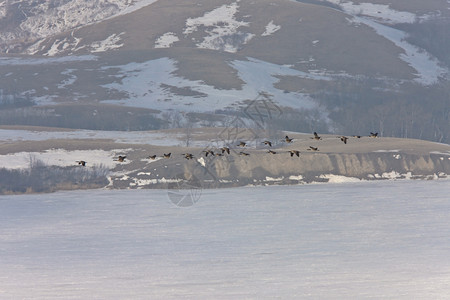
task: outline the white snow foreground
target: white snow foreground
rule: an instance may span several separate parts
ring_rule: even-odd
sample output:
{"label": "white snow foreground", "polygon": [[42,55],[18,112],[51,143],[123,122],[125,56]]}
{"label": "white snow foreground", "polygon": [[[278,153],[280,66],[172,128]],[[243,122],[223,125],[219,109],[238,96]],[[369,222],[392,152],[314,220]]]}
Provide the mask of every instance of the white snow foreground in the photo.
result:
{"label": "white snow foreground", "polygon": [[67,192],[39,195],[0,196],[0,299],[177,299],[184,298],[207,299],[306,299],[449,299],[450,259],[448,253],[448,238],[450,234],[450,185],[448,181],[384,182],[228,189],[224,190],[203,190],[198,202],[189,208],[178,208],[169,201],[168,192],[163,190],[114,191],[104,190]]}

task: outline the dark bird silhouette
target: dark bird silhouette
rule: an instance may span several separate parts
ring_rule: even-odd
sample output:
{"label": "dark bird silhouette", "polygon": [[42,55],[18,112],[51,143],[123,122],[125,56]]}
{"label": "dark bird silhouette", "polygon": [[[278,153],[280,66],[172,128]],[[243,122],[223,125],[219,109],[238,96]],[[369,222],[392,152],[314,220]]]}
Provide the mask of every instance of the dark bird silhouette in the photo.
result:
{"label": "dark bird silhouette", "polygon": [[248,156],[251,154],[244,152],[241,151],[239,154],[239,155],[244,156]]}
{"label": "dark bird silhouette", "polygon": [[210,154],[213,156],[215,155],[214,151],[209,149],[208,150],[204,150],[201,152],[204,152],[206,157]]}
{"label": "dark bird silhouette", "polygon": [[115,161],[124,162],[126,158],[126,156],[123,156],[119,155]]}
{"label": "dark bird silhouette", "polygon": [[181,155],[185,155],[183,156],[188,160],[192,159],[195,157],[190,153],[184,153]]}
{"label": "dark bird silhouette", "polygon": [[298,158],[300,154],[300,151],[296,150],[291,150],[287,152],[290,153],[290,156],[293,157],[294,153]]}
{"label": "dark bird silhouette", "polygon": [[216,153],[213,155],[218,156],[222,156],[225,154],[221,153]]}
{"label": "dark bird silhouette", "polygon": [[154,159],[156,159],[156,155],[151,155],[147,157],[149,158],[148,159],[156,160]]}
{"label": "dark bird silhouette", "polygon": [[271,141],[266,140],[266,141],[263,142],[263,144],[268,145],[270,148],[272,145]]}
{"label": "dark bird silhouette", "polygon": [[167,159],[171,157],[171,153],[166,154],[164,153],[163,157]]}
{"label": "dark bird silhouette", "polygon": [[377,138],[378,137],[378,133],[374,133],[370,132],[370,137],[373,138]]}
{"label": "dark bird silhouette", "polygon": [[359,135],[354,135],[353,137],[357,138],[361,138],[361,136]]}
{"label": "dark bird silhouette", "polygon": [[79,164],[77,165],[86,166],[86,164],[87,162],[82,160],[80,161],[75,161]]}
{"label": "dark bird silhouette", "polygon": [[227,154],[230,154],[230,149],[227,147],[223,147],[221,148],[222,154],[225,152],[227,152]]}
{"label": "dark bird silhouette", "polygon": [[285,139],[285,140],[288,144],[289,143],[293,142],[293,138],[289,138],[286,134]]}
{"label": "dark bird silhouette", "polygon": [[337,138],[340,138],[341,141],[345,143],[343,144],[347,144],[348,137],[344,136],[342,136]]}
{"label": "dark bird silhouette", "polygon": [[246,143],[242,141],[236,146],[243,147],[247,146],[246,145]]}
{"label": "dark bird silhouette", "polygon": [[311,139],[319,140],[323,140],[322,139],[317,133],[317,132],[312,133],[314,134],[314,137],[311,137]]}
{"label": "dark bird silhouette", "polygon": [[268,150],[268,153],[271,154],[275,154],[278,153],[272,150]]}
{"label": "dark bird silhouette", "polygon": [[316,147],[310,146],[307,150],[315,151],[319,151],[318,147]]}

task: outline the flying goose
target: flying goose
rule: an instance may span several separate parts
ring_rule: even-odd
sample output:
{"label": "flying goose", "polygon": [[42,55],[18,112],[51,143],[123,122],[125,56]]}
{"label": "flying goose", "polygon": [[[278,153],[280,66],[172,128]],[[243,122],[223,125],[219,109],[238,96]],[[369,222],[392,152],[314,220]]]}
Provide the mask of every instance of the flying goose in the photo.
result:
{"label": "flying goose", "polygon": [[126,156],[122,156],[120,155],[116,158],[118,159],[114,159],[115,161],[124,162],[126,158]]}
{"label": "flying goose", "polygon": [[272,150],[268,150],[268,153],[271,154],[275,154],[278,153]]}
{"label": "flying goose", "polygon": [[378,132],[376,133],[370,132],[370,137],[373,138],[377,138],[378,136]]}
{"label": "flying goose", "polygon": [[311,137],[311,139],[319,140],[323,140],[322,139],[317,133],[317,132],[312,133],[314,134],[314,137]]}
{"label": "flying goose", "polygon": [[269,146],[270,148],[272,145],[271,141],[266,140],[263,142],[262,143]]}
{"label": "flying goose", "polygon": [[240,141],[240,143],[236,146],[241,147],[245,147],[246,145],[246,143],[242,141]]}
{"label": "flying goose", "polygon": [[289,143],[293,142],[293,138],[289,138],[286,134],[285,139],[285,140],[288,144]]}
{"label": "flying goose", "polygon": [[213,156],[215,155],[214,151],[209,149],[208,150],[204,150],[201,152],[204,152],[206,157],[210,154]]}
{"label": "flying goose", "polygon": [[164,153],[163,157],[167,159],[171,157],[171,153],[166,154]]}
{"label": "flying goose", "polygon": [[244,156],[248,156],[251,154],[244,152],[241,151],[239,154],[239,155]]}
{"label": "flying goose", "polygon": [[353,135],[353,137],[357,138],[361,138],[361,136],[359,135]]}
{"label": "flying goose", "polygon": [[151,155],[146,158],[154,160],[156,159],[156,155]]}
{"label": "flying goose", "polygon": [[221,148],[222,154],[225,152],[227,152],[227,154],[230,154],[230,150],[229,147],[223,147]]}
{"label": "flying goose", "polygon": [[187,160],[192,159],[195,157],[190,153],[184,153],[181,155],[185,155],[184,156]]}
{"label": "flying goose", "polygon": [[83,160],[79,161],[75,161],[79,164],[78,165],[84,166],[82,167],[86,166],[86,164],[87,162]]}
{"label": "flying goose", "polygon": [[300,151],[296,150],[291,150],[287,152],[290,153],[290,156],[293,157],[294,153],[298,158],[300,154]]}
{"label": "flying goose", "polygon": [[347,144],[348,137],[344,136],[342,136],[337,138],[340,138],[341,141],[345,143],[343,144]]}
{"label": "flying goose", "polygon": [[319,151],[318,147],[315,147],[311,146],[306,150]]}

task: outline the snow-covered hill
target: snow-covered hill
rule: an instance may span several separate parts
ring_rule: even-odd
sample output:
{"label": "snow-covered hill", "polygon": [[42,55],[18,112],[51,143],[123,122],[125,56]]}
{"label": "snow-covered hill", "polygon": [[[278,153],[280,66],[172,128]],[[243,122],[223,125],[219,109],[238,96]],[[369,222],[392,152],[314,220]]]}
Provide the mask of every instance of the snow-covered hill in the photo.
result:
{"label": "snow-covered hill", "polygon": [[158,0],[96,0],[94,1],[84,0],[7,0],[0,2],[0,47],[4,53],[20,51],[24,44],[25,44],[73,29],[82,26],[103,20],[107,18],[136,10],[143,6],[148,5]]}
{"label": "snow-covered hill", "polygon": [[[191,0],[143,1],[104,1],[95,2],[69,1],[57,2],[51,8],[49,2],[30,2],[29,11],[46,12],[36,17],[30,13],[17,27],[30,38],[13,52],[20,53],[20,57],[2,57],[0,71],[2,96],[12,94],[25,98],[38,105],[55,105],[63,103],[97,103],[148,108],[162,112],[174,110],[181,112],[210,113],[227,110],[241,111],[251,101],[262,95],[284,111],[301,111],[309,123],[309,115],[314,116],[316,123],[330,131],[347,126],[344,112],[351,110],[352,119],[357,118],[355,127],[367,130],[389,131],[394,135],[405,137],[432,128],[425,138],[446,141],[447,123],[439,108],[446,105],[445,87],[449,79],[448,65],[425,49],[408,42],[408,33],[400,25],[415,24],[449,16],[449,2],[434,0],[425,5],[409,1],[393,4],[383,1],[372,3],[354,1],[220,0],[198,1]],[[4,18],[8,18],[8,11],[21,11],[24,5],[13,1],[3,4]],[[423,116],[434,115],[415,123],[407,121],[411,115]],[[413,112],[404,109],[404,100],[416,103]],[[425,106],[423,100],[431,86],[434,94]],[[358,117],[368,111],[370,118]],[[395,111],[403,111],[400,119]],[[404,123],[396,125],[395,118]],[[392,120],[390,126],[383,120]],[[421,128],[411,128],[419,123]]]}

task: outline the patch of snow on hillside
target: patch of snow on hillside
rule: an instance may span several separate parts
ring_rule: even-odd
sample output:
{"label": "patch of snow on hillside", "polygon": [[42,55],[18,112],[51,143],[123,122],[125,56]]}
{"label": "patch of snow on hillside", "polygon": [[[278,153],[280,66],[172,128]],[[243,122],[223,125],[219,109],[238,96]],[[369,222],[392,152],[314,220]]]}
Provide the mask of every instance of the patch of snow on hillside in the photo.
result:
{"label": "patch of snow on hillside", "polygon": [[54,56],[67,49],[68,45],[68,41],[67,39],[59,40],[58,39],[53,42],[53,43],[50,47],[50,49],[43,55],[50,56]]}
{"label": "patch of snow on hillside", "polygon": [[9,66],[32,65],[56,64],[67,63],[78,61],[88,61],[97,60],[98,57],[93,55],[82,55],[80,56],[66,56],[62,57],[42,58],[33,58],[29,57],[25,58],[21,57],[0,57],[0,66]]}
{"label": "patch of snow on hillside", "polygon": [[130,6],[126,7],[127,8],[121,10],[120,12],[113,16],[111,17],[128,14],[147,6],[152,4],[158,1],[159,0],[138,0],[134,1],[126,0],[129,2],[133,2]]}
{"label": "patch of snow on hillside", "polygon": [[[178,109],[186,111],[197,111],[202,106],[208,110],[224,109],[228,107],[242,103],[246,100],[257,98],[261,91],[271,95],[278,105],[300,108],[312,108],[317,105],[307,95],[299,93],[286,93],[273,86],[280,81],[279,76],[293,76],[317,80],[331,80],[327,76],[313,75],[283,66],[251,58],[246,61],[233,61],[229,65],[238,71],[238,75],[245,83],[240,90],[233,89],[229,90],[218,89],[203,82],[190,80],[176,75],[177,68],[175,59],[162,58],[141,63],[131,63],[126,65],[105,67],[109,69],[121,69],[116,75],[122,81],[105,85],[103,87],[116,90],[127,94],[129,99],[103,101],[106,102],[137,107],[153,108],[157,107],[162,110],[173,109]],[[199,96],[181,95],[171,92],[166,85],[178,87],[189,87],[193,91],[205,96]]]}
{"label": "patch of snow on hillside", "polygon": [[71,85],[77,80],[77,76],[71,73],[74,71],[77,71],[74,69],[68,69],[60,73],[68,78],[65,79],[59,84],[56,86],[60,89],[66,88],[67,86]]}
{"label": "patch of snow on hillside", "polygon": [[427,52],[407,42],[406,41],[406,33],[388,26],[383,25],[365,18],[361,18],[355,17],[356,20],[374,29],[376,33],[391,41],[398,47],[404,50],[405,53],[400,54],[400,58],[417,71],[415,81],[424,85],[431,85],[437,83],[441,78],[446,76],[449,72],[448,68],[441,67],[439,61]]}
{"label": "patch of snow on hillside", "polygon": [[398,11],[393,9],[388,5],[384,4],[364,3],[359,3],[355,4],[351,1],[329,0],[327,1],[339,5],[346,13],[357,16],[366,16],[374,19],[383,23],[389,24],[408,23],[414,23],[418,17],[414,14],[409,12],[402,11]]}
{"label": "patch of snow on hillside", "polygon": [[37,13],[27,18],[21,23],[20,28],[24,31],[31,33],[31,36],[38,38],[44,38],[64,31],[73,28],[102,20],[114,15],[130,6],[131,2],[128,0],[107,0],[87,1],[76,0],[67,2],[61,5],[45,1],[41,4],[35,5],[34,10]]}
{"label": "patch of snow on hillside", "polygon": [[90,46],[92,48],[91,52],[104,52],[110,50],[119,48],[123,46],[124,45],[123,43],[119,44],[120,40],[121,42],[121,37],[119,37],[125,33],[126,32],[123,32],[119,34],[113,34],[111,35],[107,38],[105,40],[92,43]]}
{"label": "patch of snow on hillside", "polygon": [[167,32],[158,38],[155,43],[155,48],[169,48],[171,45],[179,40],[178,36],[175,33],[171,32]]}
{"label": "patch of snow on hillside", "polygon": [[271,35],[277,31],[281,29],[281,26],[277,25],[274,24],[272,19],[266,26],[265,31],[262,35],[263,36],[267,36]]}
{"label": "patch of snow on hillside", "polygon": [[402,12],[391,9],[388,5],[381,4],[363,3],[355,4],[351,1],[331,0],[326,1],[340,6],[347,13],[354,16],[354,23],[362,23],[374,29],[376,33],[391,41],[398,47],[406,51],[399,57],[417,71],[417,77],[415,81],[424,85],[431,85],[438,82],[441,78],[447,76],[449,72],[448,68],[441,67],[439,61],[429,53],[417,47],[406,42],[406,33],[388,26],[380,24],[385,23],[391,25],[401,23],[414,23],[418,18],[416,15],[408,12]]}
{"label": "patch of snow on hillside", "polygon": [[209,12],[205,13],[202,17],[194,18],[190,18],[186,20],[186,26],[183,32],[186,36],[197,31],[199,27],[206,27],[205,31],[208,35],[204,37],[203,41],[195,45],[200,48],[219,50],[235,53],[241,45],[247,43],[254,35],[249,33],[245,33],[238,30],[241,27],[250,25],[248,22],[238,21],[235,19],[235,15],[238,11],[239,7],[237,1],[229,5],[223,5]]}
{"label": "patch of snow on hillside", "polygon": [[[29,0],[22,0],[18,7],[15,6],[11,13],[23,14],[26,18],[18,26],[11,29],[10,31],[0,32],[0,42],[9,43],[7,42],[19,39],[34,41],[36,42],[24,51],[29,54],[34,54],[39,51],[42,51],[41,44],[45,39],[49,37],[71,29],[79,28],[83,26],[133,12],[141,8],[150,5],[158,0],[104,0],[90,1],[82,0],[60,1],[40,1],[40,2]],[[47,53],[49,56],[58,54],[57,44],[53,44],[53,50]],[[67,47],[76,47],[72,43],[65,41]],[[11,7],[16,3],[10,3]],[[73,42],[77,45],[77,40]],[[62,43],[60,41],[55,43]]]}

